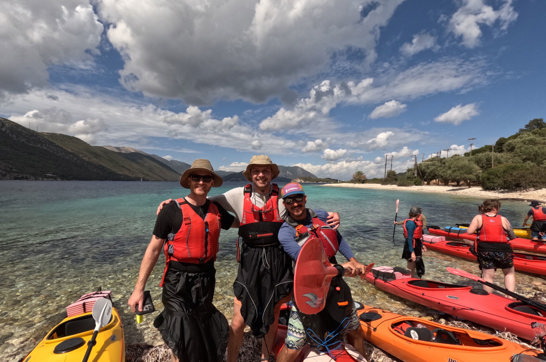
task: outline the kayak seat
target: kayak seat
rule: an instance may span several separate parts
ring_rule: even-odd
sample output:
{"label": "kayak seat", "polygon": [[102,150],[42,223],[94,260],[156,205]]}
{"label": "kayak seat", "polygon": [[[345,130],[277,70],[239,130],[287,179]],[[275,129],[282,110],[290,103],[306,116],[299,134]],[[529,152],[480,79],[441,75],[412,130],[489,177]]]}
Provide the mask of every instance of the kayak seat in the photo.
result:
{"label": "kayak seat", "polygon": [[454,344],[461,344],[461,343],[457,337],[450,331],[441,328],[437,328],[433,330],[433,332],[435,336],[434,341],[439,343]]}
{"label": "kayak seat", "polygon": [[539,316],[544,316],[539,310],[535,309],[528,305],[521,303],[516,302],[508,305],[509,308],[528,314]]}
{"label": "kayak seat", "polygon": [[425,327],[409,327],[404,333],[404,335],[411,338],[415,340],[428,341],[432,341],[434,337],[434,336],[433,332],[429,329]]}
{"label": "kayak seat", "polygon": [[424,279],[417,279],[409,281],[408,280],[408,284],[424,288],[432,288],[436,289],[447,288],[454,288],[465,287],[463,286],[464,285],[443,283]]}
{"label": "kayak seat", "polygon": [[88,331],[94,329],[95,325],[93,318],[79,318],[81,319],[76,319],[68,321],[65,325],[65,330],[66,336],[77,334]]}

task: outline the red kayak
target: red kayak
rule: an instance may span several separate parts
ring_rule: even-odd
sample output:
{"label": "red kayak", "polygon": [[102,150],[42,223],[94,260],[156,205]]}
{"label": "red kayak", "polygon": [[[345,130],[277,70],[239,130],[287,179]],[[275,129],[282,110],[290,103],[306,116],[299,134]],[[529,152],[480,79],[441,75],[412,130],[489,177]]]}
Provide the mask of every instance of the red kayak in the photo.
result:
{"label": "red kayak", "polygon": [[[516,238],[509,241],[513,249],[518,250],[543,254],[546,254],[546,241],[535,241],[525,238]],[[428,230],[430,234],[443,236],[447,238],[456,239],[466,239],[475,241],[477,236],[474,234],[470,234],[466,233],[466,229],[463,228],[447,227],[443,229],[429,227]]]}
{"label": "red kayak", "polygon": [[[471,253],[469,245],[459,241],[450,241],[446,240],[434,242],[432,241],[426,241],[424,238],[423,243],[428,249],[455,256],[461,257],[473,261],[478,261],[475,255]],[[517,271],[531,273],[546,276],[546,256],[514,252],[514,259],[513,257],[514,266]]]}
{"label": "red kayak", "polygon": [[468,320],[500,331],[508,331],[515,334],[524,340],[532,341],[536,335],[540,334],[539,328],[534,328],[530,325],[535,321],[542,325],[546,324],[546,312],[526,303],[507,298],[496,294],[490,294],[481,289],[477,289],[471,286],[452,284],[414,278],[409,275],[409,271],[402,268],[394,268],[386,266],[375,267],[365,275],[365,279],[379,289],[419,304],[454,316],[460,319]]}

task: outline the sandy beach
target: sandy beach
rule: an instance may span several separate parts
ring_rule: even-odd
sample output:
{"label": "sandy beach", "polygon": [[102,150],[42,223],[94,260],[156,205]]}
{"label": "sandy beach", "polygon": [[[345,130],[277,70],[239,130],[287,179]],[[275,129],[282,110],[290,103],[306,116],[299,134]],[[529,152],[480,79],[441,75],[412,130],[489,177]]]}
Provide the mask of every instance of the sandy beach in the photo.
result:
{"label": "sandy beach", "polygon": [[484,190],[480,187],[450,186],[432,185],[410,186],[385,185],[373,183],[358,184],[348,183],[337,183],[335,184],[325,184],[322,186],[329,187],[365,188],[370,189],[406,191],[428,193],[447,193],[456,195],[480,198],[486,199],[490,198],[520,200],[524,201],[537,200],[542,203],[546,203],[546,189],[531,190],[511,192],[488,191]]}

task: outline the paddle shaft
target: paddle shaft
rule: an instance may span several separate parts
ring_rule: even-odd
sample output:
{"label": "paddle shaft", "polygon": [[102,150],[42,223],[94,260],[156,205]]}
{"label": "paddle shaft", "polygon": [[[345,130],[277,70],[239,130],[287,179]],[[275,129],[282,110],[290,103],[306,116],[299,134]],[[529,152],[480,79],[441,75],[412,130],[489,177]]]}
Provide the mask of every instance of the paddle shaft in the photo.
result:
{"label": "paddle shaft", "polygon": [[88,347],[86,351],[85,355],[83,359],[83,362],[87,362],[90,355],[91,351],[93,347],[96,343],[96,338],[99,330],[95,329],[91,338],[88,343]]}
{"label": "paddle shaft", "polygon": [[393,244],[395,244],[395,233],[397,217],[398,212],[399,208],[399,199],[397,199],[396,202],[396,209],[394,223],[393,230],[393,234],[392,241],[393,239]]}
{"label": "paddle shaft", "polygon": [[488,282],[479,277],[459,269],[448,267],[447,269],[450,273],[477,281],[494,289],[502,292],[534,307],[546,312],[546,305],[542,303],[534,301],[530,299],[509,290],[501,287],[493,283]]}

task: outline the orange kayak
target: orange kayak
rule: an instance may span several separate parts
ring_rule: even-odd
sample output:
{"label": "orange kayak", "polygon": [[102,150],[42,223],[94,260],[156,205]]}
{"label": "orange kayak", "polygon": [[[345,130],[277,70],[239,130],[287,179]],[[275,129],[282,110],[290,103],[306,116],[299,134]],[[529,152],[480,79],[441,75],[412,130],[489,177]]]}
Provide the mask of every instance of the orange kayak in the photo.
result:
{"label": "orange kayak", "polygon": [[541,361],[546,355],[537,350],[482,332],[449,326],[416,317],[405,316],[368,306],[363,306],[357,311],[366,340],[386,352],[405,362],[434,361],[455,361],[459,362],[468,361]]}

